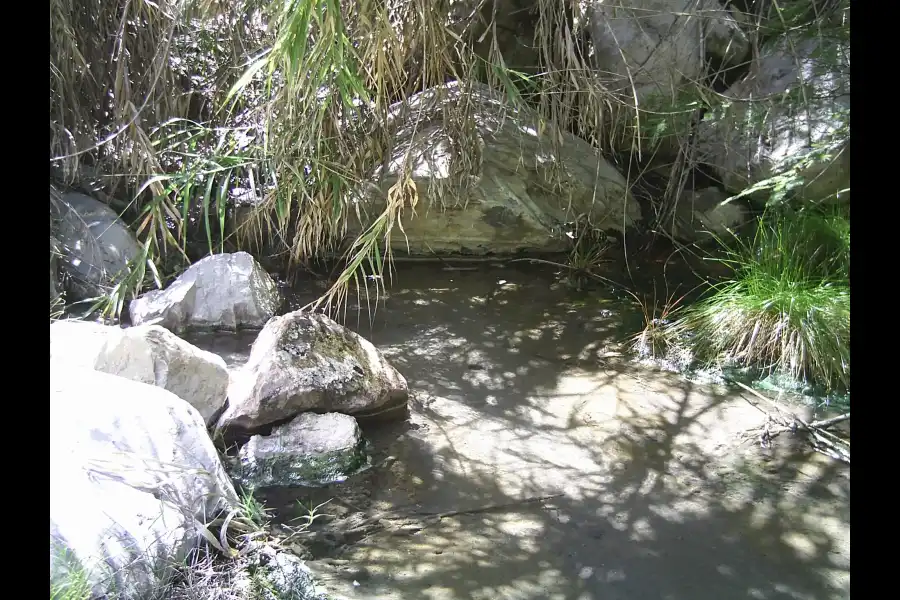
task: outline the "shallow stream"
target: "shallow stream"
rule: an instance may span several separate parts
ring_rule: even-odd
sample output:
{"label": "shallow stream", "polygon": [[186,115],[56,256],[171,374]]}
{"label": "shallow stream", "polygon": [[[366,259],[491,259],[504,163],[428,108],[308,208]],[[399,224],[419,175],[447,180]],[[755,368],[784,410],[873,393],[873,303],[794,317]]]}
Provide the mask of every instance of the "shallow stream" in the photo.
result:
{"label": "shallow stream", "polygon": [[[665,598],[687,600],[734,598],[838,598],[849,592],[849,471],[816,460],[792,442],[770,450],[738,442],[742,431],[761,425],[761,412],[728,388],[704,385],[633,361],[621,341],[643,327],[643,315],[625,293],[608,284],[577,293],[559,280],[558,269],[546,264],[398,264],[392,283],[372,313],[352,296],[344,323],[377,345],[408,381],[411,392],[409,419],[362,426],[373,448],[373,467],[341,484],[320,488],[267,491],[260,496],[279,523],[296,524],[315,506],[320,517],[310,530],[324,532],[343,519],[351,531],[363,516],[389,511],[410,516],[471,509],[477,511],[441,520],[417,533],[382,533],[313,537],[303,545],[312,567],[338,598]],[[245,362],[256,332],[192,336],[190,341],[223,356],[231,369]],[[326,282],[296,281],[284,310],[299,308],[323,292]],[[554,500],[493,513],[478,509],[545,495],[560,495]],[[822,497],[823,509],[810,511],[803,498],[812,494]],[[759,465],[761,460],[779,465],[777,476]],[[622,272],[610,269],[610,280],[623,282]],[[798,483],[801,472],[814,473],[808,481]]]}

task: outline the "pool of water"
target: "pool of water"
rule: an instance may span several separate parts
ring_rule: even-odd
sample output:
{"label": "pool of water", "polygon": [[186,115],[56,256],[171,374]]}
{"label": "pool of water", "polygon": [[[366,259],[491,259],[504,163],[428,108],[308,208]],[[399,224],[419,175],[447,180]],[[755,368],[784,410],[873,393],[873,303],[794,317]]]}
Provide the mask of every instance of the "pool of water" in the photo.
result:
{"label": "pool of water", "polygon": [[[371,281],[369,287],[350,293],[346,311],[336,316],[346,325],[374,343],[409,381],[413,410],[427,411],[433,397],[458,396],[465,403],[492,406],[513,385],[525,393],[549,386],[564,369],[579,368],[589,371],[607,368],[679,369],[679,365],[663,358],[635,358],[625,340],[643,327],[644,316],[632,297],[621,289],[626,284],[640,296],[662,298],[698,287],[696,271],[682,271],[680,284],[672,282],[673,270],[647,268],[635,278],[624,265],[610,266],[604,275],[610,282],[599,281],[588,289],[576,290],[566,283],[564,270],[547,264],[505,263],[398,263],[386,290],[377,290]],[[261,497],[279,523],[294,524],[303,522],[313,508],[327,501],[329,519],[364,510],[383,510],[410,503],[410,499],[384,491],[414,486],[415,472],[397,474],[393,458],[415,452],[409,445],[409,429],[424,426],[410,421],[387,424],[362,424],[372,454],[371,467],[341,483],[315,488],[297,488],[262,491]],[[257,332],[246,331],[235,334],[192,334],[188,341],[223,356],[230,369],[238,368],[246,361]],[[299,309],[316,299],[330,284],[325,279],[299,278],[287,289],[283,312]],[[799,394],[781,393],[778,401],[811,419],[835,415],[843,407]],[[693,369],[680,377],[697,384],[727,385],[730,377],[718,369]],[[317,550],[324,553],[335,544],[325,544]]]}
{"label": "pool of water", "polygon": [[[565,284],[557,267],[522,263],[454,264],[399,264],[377,305],[354,293],[340,321],[374,343],[406,378],[411,391],[409,418],[393,422],[360,423],[371,450],[372,467],[338,484],[320,487],[260,490],[256,496],[271,510],[274,524],[295,527],[313,520],[299,550],[328,585],[345,586],[351,598],[477,597],[471,590],[432,596],[435,586],[449,581],[472,582],[484,597],[550,597],[548,590],[565,590],[567,597],[658,597],[701,598],[744,597],[752,586],[768,597],[842,597],[849,578],[849,526],[845,526],[850,480],[826,464],[829,478],[814,485],[824,497],[814,522],[805,520],[809,512],[809,465],[780,467],[777,479],[765,488],[735,469],[726,454],[736,435],[763,422],[759,411],[721,386],[702,386],[633,359],[623,341],[643,326],[643,316],[631,298],[614,285],[601,283],[580,293]],[[565,495],[553,506],[536,505],[513,514],[471,514],[405,538],[360,531],[359,523],[388,511],[407,515],[487,506],[560,492]],[[633,279],[622,266],[610,265],[604,275],[645,295],[663,297],[696,287],[696,279],[646,267]],[[232,369],[245,362],[256,333],[192,336],[191,342],[222,355]],[[328,281],[298,277],[286,295],[285,312],[306,305],[327,289]],[[814,559],[802,558],[784,541],[810,538],[836,549]],[[624,578],[621,584],[581,577],[586,565]],[[369,573],[328,571],[333,560],[346,560]],[[778,514],[758,528],[752,512],[771,506]],[[510,586],[529,586],[540,573],[542,592],[512,594]],[[791,586],[807,595],[784,595],[772,586]],[[702,584],[683,576],[685,570],[704,572]],[[788,496],[785,481],[796,474],[799,482]],[[740,451],[770,452],[751,443]]]}

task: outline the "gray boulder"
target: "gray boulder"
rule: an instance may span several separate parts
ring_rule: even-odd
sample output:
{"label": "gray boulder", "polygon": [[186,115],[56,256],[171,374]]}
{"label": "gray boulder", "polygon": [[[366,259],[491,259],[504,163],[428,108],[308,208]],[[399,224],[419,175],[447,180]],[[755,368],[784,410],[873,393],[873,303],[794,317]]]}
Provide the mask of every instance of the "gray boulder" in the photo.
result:
{"label": "gray boulder", "polygon": [[[849,149],[842,145],[849,137],[850,93],[850,50],[833,40],[793,36],[775,39],[761,48],[759,59],[754,61],[750,74],[727,90],[724,95],[735,100],[721,111],[707,114],[697,132],[698,160],[713,167],[727,189],[735,194],[794,165],[796,174],[804,181],[795,191],[799,196],[817,200],[849,187],[850,176]],[[816,147],[828,148],[824,155],[806,164],[798,163]]]}
{"label": "gray boulder", "polygon": [[197,348],[160,326],[141,326],[124,329],[85,321],[64,320],[50,324],[50,357],[71,365],[104,372],[166,389],[196,408],[206,423],[211,425],[226,403],[229,377],[224,360],[215,354]]}
{"label": "gray boulder", "polygon": [[[590,217],[598,227],[620,231],[641,219],[640,207],[628,194],[626,179],[585,141],[544,123],[531,111],[516,111],[508,107],[505,99],[480,83],[453,83],[427,90],[391,107],[388,128],[395,143],[383,165],[376,166],[355,200],[362,218],[348,227],[357,235],[385,210],[391,189],[401,178],[405,157],[409,156],[409,169],[418,194],[415,207],[407,203],[391,238],[393,249],[417,255],[437,253],[502,254],[523,251],[565,251],[569,240],[559,232],[560,226],[581,216]],[[452,127],[445,123],[448,113],[457,121]],[[460,143],[476,152],[459,150]]]}
{"label": "gray boulder", "polygon": [[669,98],[687,83],[701,78],[706,67],[707,55],[719,59],[725,67],[740,63],[749,52],[749,40],[731,13],[717,0],[586,0],[588,25],[593,45],[595,66],[599,76],[607,83],[611,91],[622,93],[625,99],[633,104],[633,95],[642,104],[659,95]]}
{"label": "gray boulder", "polygon": [[108,293],[126,272],[128,264],[141,256],[142,251],[134,235],[110,207],[84,194],[76,193],[56,194],[51,189],[51,212],[57,222],[55,231],[62,257],[59,263],[64,276],[67,299],[71,302],[94,298]]}
{"label": "gray boulder", "polygon": [[149,598],[166,586],[175,567],[201,539],[200,528],[224,510],[237,506],[238,499],[198,411],[166,390],[124,378],[50,360],[50,590],[80,583],[94,597],[124,598]]}
{"label": "gray boulder", "polygon": [[408,390],[406,381],[370,342],[323,315],[297,311],[270,319],[253,344],[248,362],[240,369],[232,373],[229,389],[229,405],[217,424],[220,429],[232,429],[253,433],[266,426],[286,421],[304,412],[337,412],[365,416],[401,414],[407,405]]}
{"label": "gray boulder", "polygon": [[199,329],[232,331],[245,328],[260,328],[276,313],[281,301],[277,285],[249,253],[239,252],[209,256],[195,263],[164,290],[151,291],[132,301],[129,308],[132,321],[135,325],[154,322],[176,332],[192,329]]}
{"label": "gray boulder", "polygon": [[239,451],[240,464],[235,475],[245,485],[251,488],[303,486],[320,486],[342,481],[368,465],[362,433],[355,419],[351,416],[335,413],[318,414],[305,412],[288,423],[274,428],[269,436],[253,436]]}

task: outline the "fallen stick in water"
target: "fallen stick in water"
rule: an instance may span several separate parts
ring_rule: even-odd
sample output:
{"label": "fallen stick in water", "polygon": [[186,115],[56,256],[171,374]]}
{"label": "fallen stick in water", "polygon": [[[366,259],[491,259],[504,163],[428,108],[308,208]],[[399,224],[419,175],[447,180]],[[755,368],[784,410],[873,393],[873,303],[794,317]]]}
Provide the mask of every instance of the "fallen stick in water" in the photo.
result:
{"label": "fallen stick in water", "polygon": [[[761,442],[764,444],[777,434],[788,431],[793,432],[801,431],[808,434],[814,450],[837,460],[850,464],[850,441],[842,438],[826,430],[826,428],[850,419],[850,412],[831,418],[808,423],[784,407],[776,401],[761,394],[743,383],[734,382],[739,386],[750,393],[755,397],[765,401],[775,408],[782,415],[787,415],[779,420],[775,418],[768,412],[756,406],[760,411],[767,415],[767,423],[762,427]],[[774,428],[770,427],[769,420],[779,425]]]}
{"label": "fallen stick in water", "polygon": [[[420,531],[426,527],[440,522],[443,518],[471,514],[478,514],[491,511],[509,509],[528,504],[546,501],[564,496],[560,493],[550,495],[528,498],[466,509],[436,512],[410,511],[402,510],[385,511],[372,516],[356,524],[350,529],[340,530],[340,522],[331,523],[325,530],[298,532],[298,537],[308,540],[326,538],[347,537],[356,535],[363,536],[370,534],[379,529],[384,529],[394,535],[411,534]],[[398,527],[391,526],[388,519],[405,519],[411,521]]]}
{"label": "fallen stick in water", "polygon": [[564,496],[563,493],[556,494],[537,497],[531,497],[514,501],[484,506],[470,509],[440,512],[419,512],[415,513],[423,516],[444,518],[466,514],[475,514],[516,507],[521,505],[544,501],[557,498]]}

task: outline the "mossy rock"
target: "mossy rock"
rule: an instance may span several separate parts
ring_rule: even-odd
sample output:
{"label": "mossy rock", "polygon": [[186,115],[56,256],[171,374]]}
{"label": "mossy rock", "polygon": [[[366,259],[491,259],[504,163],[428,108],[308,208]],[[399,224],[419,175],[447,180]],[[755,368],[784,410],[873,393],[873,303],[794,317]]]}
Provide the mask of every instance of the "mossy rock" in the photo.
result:
{"label": "mossy rock", "polygon": [[387,361],[372,343],[324,315],[299,311],[270,319],[252,347],[248,363],[233,374],[229,392],[229,406],[217,425],[223,430],[232,429],[251,434],[260,432],[271,425],[284,422],[304,412],[359,414],[375,414],[405,407],[408,399],[407,382]]}
{"label": "mossy rock", "polygon": [[321,414],[305,413],[287,424],[275,428],[269,436],[255,436],[240,450],[240,460],[235,476],[242,484],[251,488],[300,486],[307,487],[317,487],[343,481],[348,477],[369,467],[370,461],[367,451],[367,444],[354,418],[347,415],[335,413]]}

